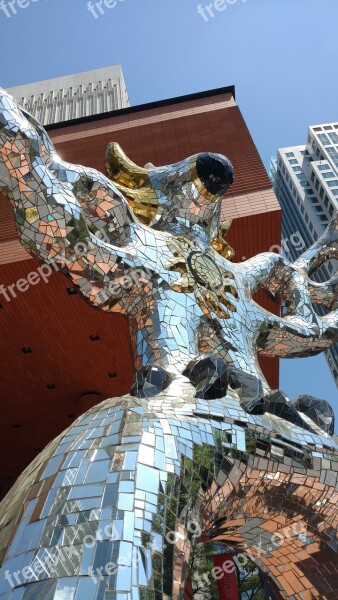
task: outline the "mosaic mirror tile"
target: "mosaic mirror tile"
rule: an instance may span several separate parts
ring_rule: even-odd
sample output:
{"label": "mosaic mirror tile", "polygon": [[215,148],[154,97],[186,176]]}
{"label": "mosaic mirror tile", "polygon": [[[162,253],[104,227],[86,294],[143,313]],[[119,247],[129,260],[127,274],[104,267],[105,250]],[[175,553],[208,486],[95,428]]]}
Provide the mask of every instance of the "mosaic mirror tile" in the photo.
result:
{"label": "mosaic mirror tile", "polygon": [[[240,263],[230,262],[234,252],[224,238],[232,223],[220,223],[220,206],[234,176],[229,160],[218,154],[204,152],[168,166],[141,168],[130,161],[116,143],[108,145],[106,157],[107,177],[96,170],[62,161],[43,127],[5,91],[0,89],[0,189],[12,203],[21,243],[40,262],[56,264],[93,307],[128,316],[131,334],[136,341],[135,357],[136,375],[130,394],[107,400],[91,409],[55,440],[29,465],[0,506],[0,600],[156,600],[183,599],[195,545],[208,541],[251,556],[282,598],[337,598],[337,503],[338,446],[334,431],[334,415],[329,402],[305,395],[292,402],[282,390],[271,390],[259,366],[258,356],[303,357],[317,354],[338,340],[337,277],[320,284],[310,277],[327,260],[338,257],[338,218],[336,214],[323,235],[294,264],[274,253],[264,253]],[[288,307],[283,318],[270,313],[252,299],[260,288]],[[319,317],[313,305],[324,305],[327,315]]]}

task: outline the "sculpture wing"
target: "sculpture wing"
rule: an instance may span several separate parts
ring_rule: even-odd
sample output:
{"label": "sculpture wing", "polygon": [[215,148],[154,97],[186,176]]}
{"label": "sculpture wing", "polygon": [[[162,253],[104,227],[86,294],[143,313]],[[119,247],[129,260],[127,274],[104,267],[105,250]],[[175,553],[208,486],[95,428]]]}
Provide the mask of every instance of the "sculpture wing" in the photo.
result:
{"label": "sculpture wing", "polygon": [[134,281],[125,279],[133,269],[143,266],[138,258],[137,248],[140,244],[137,233],[142,225],[136,220],[125,199],[110,180],[96,170],[64,162],[58,156],[53,145],[44,129],[33,117],[22,110],[8,93],[0,89],[0,189],[13,203],[17,228],[22,243],[32,255],[41,261],[54,263],[59,269],[68,274],[87,299],[95,305],[116,310],[122,308],[115,304],[122,296],[129,293]]}
{"label": "sculpture wing", "polygon": [[[309,277],[326,261],[333,258],[338,258],[338,214],[336,214],[323,234],[295,263],[290,263],[285,257],[272,253],[263,253],[245,262],[240,265],[252,294],[259,289],[264,289],[272,295],[277,300],[285,303],[286,309],[283,318],[261,309],[261,324],[257,342],[260,354],[272,356],[291,357],[311,356],[322,351],[338,341],[338,296],[337,273],[329,281],[322,283],[315,282]],[[330,312],[324,316],[320,316],[314,309],[314,304],[321,304],[327,307]]]}

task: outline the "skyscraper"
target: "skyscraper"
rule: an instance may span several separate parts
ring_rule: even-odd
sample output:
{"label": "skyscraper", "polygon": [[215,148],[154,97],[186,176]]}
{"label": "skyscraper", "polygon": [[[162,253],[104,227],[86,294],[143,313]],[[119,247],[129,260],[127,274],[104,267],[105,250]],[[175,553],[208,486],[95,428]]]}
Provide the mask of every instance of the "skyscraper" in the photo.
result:
{"label": "skyscraper", "polygon": [[61,77],[14,87],[8,89],[18,102],[44,125],[63,122],[78,118],[87,117],[111,111],[129,107],[129,100],[123,75],[120,64]]}
{"label": "skyscraper", "polygon": [[[272,159],[271,174],[276,194],[282,207],[282,249],[285,255],[292,260],[296,259],[302,251],[299,246],[289,242],[295,235],[304,242],[305,247],[309,247],[322,233],[334,213],[338,208],[338,123],[331,123],[315,126],[310,126],[306,145],[278,149],[277,159]],[[326,351],[326,357],[336,384],[338,387],[338,348],[336,344]],[[318,274],[319,280],[324,281],[329,279],[335,271],[335,261],[330,261],[323,266]]]}

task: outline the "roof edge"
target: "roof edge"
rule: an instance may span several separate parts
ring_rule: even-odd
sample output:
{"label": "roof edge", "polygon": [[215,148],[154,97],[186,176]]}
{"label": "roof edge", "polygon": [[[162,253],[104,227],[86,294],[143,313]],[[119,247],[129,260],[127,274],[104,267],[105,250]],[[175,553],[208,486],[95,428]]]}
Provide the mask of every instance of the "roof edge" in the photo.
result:
{"label": "roof edge", "polygon": [[134,113],[177,104],[184,102],[201,99],[209,97],[222,95],[227,93],[231,93],[235,100],[235,85],[231,85],[223,87],[205,91],[152,102],[107,112],[94,115],[69,120],[44,126],[47,131],[51,131],[57,129],[101,120],[113,117],[126,115]]}

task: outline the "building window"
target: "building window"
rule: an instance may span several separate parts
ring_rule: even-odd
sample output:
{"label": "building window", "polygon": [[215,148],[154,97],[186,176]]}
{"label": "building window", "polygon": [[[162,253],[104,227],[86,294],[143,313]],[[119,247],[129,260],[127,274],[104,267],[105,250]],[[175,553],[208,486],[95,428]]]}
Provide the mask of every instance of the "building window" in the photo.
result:
{"label": "building window", "polygon": [[311,177],[311,181],[314,182],[315,176],[315,174],[312,170]]}
{"label": "building window", "polygon": [[318,137],[320,141],[321,141],[323,145],[330,145],[331,142],[326,134],[318,134]]}
{"label": "building window", "polygon": [[286,152],[286,157],[289,158],[289,157],[293,157],[296,155],[292,152],[288,152],[287,154]]}
{"label": "building window", "polygon": [[338,134],[335,132],[331,132],[333,133],[328,133],[328,135],[333,143],[336,144],[338,144]]}
{"label": "building window", "polygon": [[316,131],[322,131],[322,127],[314,127],[313,130]]}
{"label": "building window", "polygon": [[319,165],[318,168],[320,171],[328,170],[331,167],[327,164],[323,164],[325,165]]}
{"label": "building window", "polygon": [[324,190],[321,186],[319,194],[320,198],[323,198],[324,194]]}
{"label": "building window", "polygon": [[327,131],[332,130],[332,126],[330,125],[326,126],[324,126],[324,130]]}
{"label": "building window", "polygon": [[333,172],[331,171],[323,173],[323,177],[326,179],[327,179],[331,178],[335,176]]}
{"label": "building window", "polygon": [[329,199],[326,195],[325,197],[324,204],[326,208],[328,207]]}
{"label": "building window", "polygon": [[321,222],[327,224],[328,222],[328,220],[326,216],[324,215],[319,215],[319,218]]}
{"label": "building window", "polygon": [[292,170],[297,173],[301,172],[301,167],[299,166],[295,166],[291,168],[293,169]]}
{"label": "building window", "polygon": [[338,189],[334,189],[333,191],[332,189],[332,193],[334,196],[338,196]]}
{"label": "building window", "polygon": [[289,164],[298,164],[298,163],[297,159],[289,159]]}
{"label": "building window", "polygon": [[337,187],[338,185],[338,180],[336,179],[330,181],[328,181],[327,184],[329,187]]}
{"label": "building window", "polygon": [[332,205],[331,204],[329,207],[329,213],[332,218],[334,211],[334,209]]}

